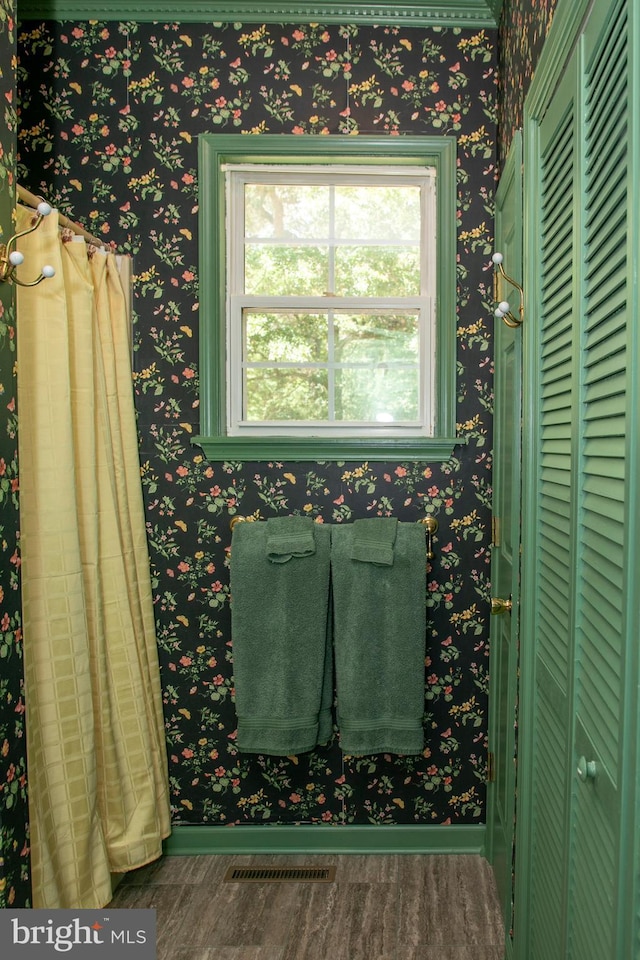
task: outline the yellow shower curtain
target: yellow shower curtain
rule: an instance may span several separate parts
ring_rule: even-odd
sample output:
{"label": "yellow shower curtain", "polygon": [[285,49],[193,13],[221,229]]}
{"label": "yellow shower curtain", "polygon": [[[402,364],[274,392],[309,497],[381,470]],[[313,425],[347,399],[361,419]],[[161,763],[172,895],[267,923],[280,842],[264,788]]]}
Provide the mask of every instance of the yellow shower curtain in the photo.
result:
{"label": "yellow shower curtain", "polygon": [[[46,262],[55,266],[56,276],[33,287],[18,287],[17,346],[22,577],[29,804],[32,853],[33,907],[92,908],[105,906],[112,896],[112,875],[140,866],[160,856],[162,839],[170,833],[168,780],[160,684],[133,405],[127,304],[114,255],[95,251],[90,258],[84,239],[62,242],[55,211],[18,244],[26,259],[18,274],[26,280]],[[33,211],[18,207],[18,231],[30,226]]]}

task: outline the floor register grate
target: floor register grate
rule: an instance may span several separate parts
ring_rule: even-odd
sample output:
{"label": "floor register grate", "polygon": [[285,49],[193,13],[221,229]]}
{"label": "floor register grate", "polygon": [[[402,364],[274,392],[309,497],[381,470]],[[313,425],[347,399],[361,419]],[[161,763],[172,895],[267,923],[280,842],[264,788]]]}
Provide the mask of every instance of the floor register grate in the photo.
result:
{"label": "floor register grate", "polygon": [[335,878],[336,866],[324,867],[257,867],[244,868],[230,867],[224,877],[224,882],[333,882]]}

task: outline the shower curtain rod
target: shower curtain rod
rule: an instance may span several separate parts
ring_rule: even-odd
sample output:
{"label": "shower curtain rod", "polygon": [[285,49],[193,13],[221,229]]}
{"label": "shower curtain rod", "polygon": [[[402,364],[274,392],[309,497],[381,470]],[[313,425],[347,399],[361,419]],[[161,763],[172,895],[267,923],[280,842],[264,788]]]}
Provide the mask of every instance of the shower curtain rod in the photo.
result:
{"label": "shower curtain rod", "polygon": [[[59,212],[58,217],[60,226],[69,229],[77,235],[81,236],[89,243],[100,248],[109,246],[105,241],[97,238],[90,234],[82,227]],[[34,195],[19,184],[17,184],[17,195],[19,200],[26,205],[36,210],[43,198]]]}

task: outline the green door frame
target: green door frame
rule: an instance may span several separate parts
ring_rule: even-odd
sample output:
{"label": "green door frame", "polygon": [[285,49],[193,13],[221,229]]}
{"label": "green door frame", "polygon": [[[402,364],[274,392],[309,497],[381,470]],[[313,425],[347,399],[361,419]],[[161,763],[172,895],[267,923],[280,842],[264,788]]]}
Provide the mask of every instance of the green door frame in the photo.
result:
{"label": "green door frame", "polygon": [[[521,368],[522,330],[507,326],[496,319],[494,329],[495,402],[494,443],[494,482],[492,566],[492,595],[511,599],[512,609],[492,618],[489,707],[489,749],[493,757],[493,778],[487,786],[487,856],[492,865],[501,903],[507,941],[507,958],[511,953],[509,934],[513,921],[513,885],[512,870],[515,834],[514,820],[516,785],[515,771],[517,702],[518,692],[522,425],[521,418]],[[505,254],[505,268],[510,276],[522,279],[522,137],[519,129],[515,134],[501,175],[496,198],[495,249]],[[502,283],[496,300],[516,294]]]}

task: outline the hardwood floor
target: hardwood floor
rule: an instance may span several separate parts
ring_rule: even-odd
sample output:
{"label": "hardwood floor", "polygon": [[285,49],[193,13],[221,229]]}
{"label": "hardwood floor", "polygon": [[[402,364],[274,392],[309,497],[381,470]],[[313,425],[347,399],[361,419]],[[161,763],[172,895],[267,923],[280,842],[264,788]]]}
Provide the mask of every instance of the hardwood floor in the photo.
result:
{"label": "hardwood floor", "polygon": [[[158,960],[379,960],[503,960],[504,936],[493,877],[488,863],[480,857],[463,855],[403,855],[367,856],[354,855],[300,856],[209,856],[167,857],[126,876],[116,891],[111,905],[115,908],[153,907],[157,913]],[[223,883],[227,867],[256,865],[337,865],[335,883]]]}

